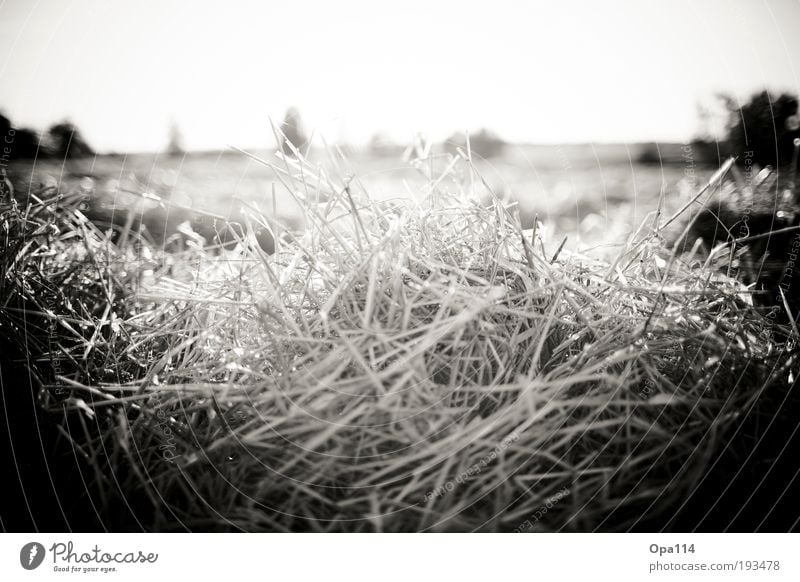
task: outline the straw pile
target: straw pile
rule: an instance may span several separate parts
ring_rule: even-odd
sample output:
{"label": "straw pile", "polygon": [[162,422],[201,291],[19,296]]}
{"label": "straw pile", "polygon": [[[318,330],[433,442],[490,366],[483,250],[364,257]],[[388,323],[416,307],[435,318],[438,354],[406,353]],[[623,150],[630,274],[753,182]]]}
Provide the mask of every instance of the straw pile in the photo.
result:
{"label": "straw pile", "polygon": [[[277,239],[275,255],[264,254],[252,235],[256,227],[278,229],[253,206],[236,250],[209,249],[190,233],[164,249],[136,232],[114,237],[92,225],[66,195],[48,189],[24,202],[2,201],[1,332],[18,336],[40,385],[40,400],[72,441],[89,493],[108,527],[120,530],[375,531],[486,531],[623,530],[675,510],[724,441],[727,428],[766,390],[786,383],[792,363],[782,342],[787,333],[755,311],[745,286],[717,272],[725,252],[701,260],[671,256],[655,227],[647,226],[609,263],[567,252],[532,230],[522,230],[513,208],[493,199],[489,206],[476,202],[486,193],[466,154],[435,175],[417,200],[374,201],[351,180],[338,181],[300,158],[274,166],[279,179],[305,209],[306,231]],[[657,212],[647,225],[666,222]]]}

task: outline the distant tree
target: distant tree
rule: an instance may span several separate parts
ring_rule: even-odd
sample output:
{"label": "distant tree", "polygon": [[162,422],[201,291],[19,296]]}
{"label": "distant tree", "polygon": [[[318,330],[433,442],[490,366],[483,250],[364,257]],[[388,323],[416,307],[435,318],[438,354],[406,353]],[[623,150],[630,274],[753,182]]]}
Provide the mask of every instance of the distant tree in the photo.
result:
{"label": "distant tree", "polygon": [[33,130],[25,128],[14,128],[13,143],[11,147],[12,151],[12,158],[23,159],[31,159],[36,157],[39,151],[40,142],[38,133]]}
{"label": "distant tree", "polygon": [[752,161],[760,166],[782,166],[792,160],[794,146],[792,141],[798,137],[798,100],[796,96],[786,93],[775,96],[766,91],[754,95],[740,107],[736,101],[729,96],[722,95],[729,113],[727,140],[729,149],[733,155],[744,156],[746,152],[752,152]]}
{"label": "distant tree", "polygon": [[399,145],[391,140],[388,136],[381,132],[376,132],[370,139],[368,146],[369,153],[376,157],[384,157],[392,155],[399,155],[402,151],[403,147]]}
{"label": "distant tree", "polygon": [[291,144],[295,149],[299,150],[306,145],[308,139],[304,129],[302,120],[298,109],[294,107],[290,107],[286,112],[282,123],[281,128],[285,138],[280,145],[283,151],[286,155],[293,155]]}
{"label": "distant tree", "polygon": [[[476,133],[469,135],[470,150],[474,156],[485,158],[491,158],[501,155],[504,151],[506,144],[497,134],[487,128],[482,128]],[[448,138],[445,143],[445,150],[455,152],[459,147],[465,150],[467,144],[466,135],[462,133],[455,133]]]}
{"label": "distant tree", "polygon": [[75,125],[67,121],[52,125],[48,130],[46,136],[47,149],[49,154],[62,159],[82,157],[94,154],[92,149],[83,137],[81,133]]}
{"label": "distant tree", "polygon": [[11,122],[7,117],[0,113],[0,140],[4,139],[12,128]]}
{"label": "distant tree", "polygon": [[185,150],[183,142],[183,136],[178,124],[173,120],[170,125],[168,139],[167,150],[167,154],[171,156],[181,156],[185,154]]}
{"label": "distant tree", "polygon": [[32,130],[24,128],[16,128],[6,116],[0,114],[0,152],[5,158],[9,159],[34,158],[37,154],[39,143],[38,135]]}
{"label": "distant tree", "polygon": [[726,157],[725,145],[719,142],[724,139],[725,130],[728,120],[728,111],[718,99],[710,103],[706,102],[696,102],[697,129],[693,137],[688,143],[689,147],[684,150],[683,157],[685,162],[689,160],[697,163],[710,164],[719,164],[722,158]]}
{"label": "distant tree", "polygon": [[638,155],[636,159],[638,163],[646,165],[656,165],[664,163],[662,157],[658,144],[654,142],[650,142],[642,144]]}
{"label": "distant tree", "polygon": [[697,121],[697,129],[695,133],[694,139],[698,141],[710,141],[711,137],[711,128],[710,130],[712,115],[710,111],[704,104],[696,101],[695,105]]}

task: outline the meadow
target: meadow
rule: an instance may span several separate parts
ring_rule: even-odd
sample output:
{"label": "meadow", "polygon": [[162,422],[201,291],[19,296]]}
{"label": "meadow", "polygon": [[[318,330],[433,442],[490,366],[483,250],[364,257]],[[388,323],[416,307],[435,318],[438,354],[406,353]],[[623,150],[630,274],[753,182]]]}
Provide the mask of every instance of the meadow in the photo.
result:
{"label": "meadow", "polygon": [[[688,200],[716,168],[693,161],[691,150],[673,143],[664,147],[662,163],[640,163],[644,146],[600,145],[508,146],[503,156],[490,159],[473,158],[476,173],[496,198],[517,201],[523,226],[530,227],[536,215],[553,238],[568,236],[566,248],[585,250],[600,245],[620,245],[659,204],[661,195],[666,209],[675,209]],[[122,209],[140,204],[139,194],[149,191],[169,199],[174,204],[231,217],[245,205],[256,204],[259,211],[297,226],[302,222],[303,212],[283,183],[276,179],[272,169],[237,151],[225,151],[174,156],[151,154],[112,155],[65,161],[22,161],[15,164],[12,174],[19,192],[45,183],[81,187],[81,180],[89,177],[92,195]],[[378,156],[367,151],[315,150],[308,155],[309,162],[323,166],[328,174],[354,180],[374,199],[422,198],[427,184],[447,169],[451,157],[426,151],[424,143],[417,148]],[[461,186],[447,181],[437,186],[452,193]],[[274,160],[270,151],[252,151],[258,158]],[[408,161],[422,154],[428,163],[413,165]]]}
{"label": "meadow", "polygon": [[[110,530],[275,531],[616,531],[673,527],[682,512],[695,513],[688,499],[715,468],[745,418],[785,389],[794,373],[789,327],[763,317],[745,284],[729,276],[732,257],[726,250],[680,256],[664,242],[663,230],[678,218],[672,211],[708,196],[728,181],[729,162],[704,183],[690,184],[686,167],[565,161],[558,152],[546,163],[526,165],[516,158],[489,162],[422,151],[404,161],[331,156],[326,162],[269,156],[265,164],[241,154],[174,158],[104,158],[48,169],[54,179],[33,177],[31,194],[4,201],[2,326],[24,348],[40,404],[60,427],[98,521]],[[85,192],[118,200],[124,183],[126,201],[159,199],[225,214],[232,204],[246,204],[245,223],[232,249],[218,249],[191,235],[156,245],[145,234],[126,229],[116,237],[86,217]],[[275,252],[266,254],[253,235],[257,225],[275,232]],[[282,235],[276,217],[293,218],[303,226]]]}

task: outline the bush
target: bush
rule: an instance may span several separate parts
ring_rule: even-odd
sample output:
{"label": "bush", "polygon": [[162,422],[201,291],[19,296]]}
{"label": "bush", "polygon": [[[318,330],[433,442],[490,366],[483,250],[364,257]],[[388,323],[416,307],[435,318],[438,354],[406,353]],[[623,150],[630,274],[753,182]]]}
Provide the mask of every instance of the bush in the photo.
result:
{"label": "bush", "polygon": [[65,121],[51,126],[47,131],[45,141],[47,154],[60,159],[66,159],[83,157],[93,155],[94,152],[82,135],[80,131],[75,125],[70,122]]}
{"label": "bush", "polygon": [[0,154],[8,160],[17,159],[30,159],[37,156],[39,148],[39,142],[38,135],[30,129],[14,127],[7,117],[0,115]]}
{"label": "bush", "polygon": [[[502,155],[505,149],[506,143],[495,133],[490,130],[484,128],[473,134],[469,134],[469,140],[470,150],[475,157],[486,158],[492,158]],[[466,152],[467,148],[467,139],[465,134],[461,133],[455,133],[448,138],[445,142],[445,150],[454,154],[459,148]]]}
{"label": "bush", "polygon": [[732,97],[724,97],[729,113],[727,140],[732,154],[742,159],[746,156],[752,157],[752,161],[762,167],[769,165],[775,167],[783,167],[791,162],[794,154],[794,139],[800,137],[798,115],[798,101],[796,96],[785,93],[775,96],[767,91],[753,95],[741,108]]}
{"label": "bush", "polygon": [[290,156],[294,156],[296,151],[299,151],[307,145],[308,138],[307,138],[300,113],[297,108],[291,107],[286,112],[282,123],[280,129],[282,133],[280,146],[285,155]]}

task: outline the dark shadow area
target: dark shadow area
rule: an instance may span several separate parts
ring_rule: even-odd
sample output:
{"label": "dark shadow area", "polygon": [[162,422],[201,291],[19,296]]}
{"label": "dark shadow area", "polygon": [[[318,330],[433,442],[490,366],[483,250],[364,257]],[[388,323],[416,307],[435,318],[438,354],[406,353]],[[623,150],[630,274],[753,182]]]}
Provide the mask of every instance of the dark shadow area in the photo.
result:
{"label": "dark shadow area", "polygon": [[754,410],[743,418],[734,429],[735,433],[728,442],[726,450],[712,461],[713,467],[698,485],[682,510],[668,528],[673,531],[731,532],[782,532],[797,531],[800,523],[800,510],[796,501],[800,495],[800,394],[795,382],[783,392],[764,393],[756,403]]}
{"label": "dark shadow area", "polygon": [[104,531],[103,525],[96,515],[75,460],[76,453],[59,433],[54,422],[38,405],[28,372],[23,364],[15,360],[17,349],[4,339],[0,345],[0,371],[2,383],[2,400],[0,404],[0,447],[3,451],[1,472],[4,476],[3,499],[0,509],[1,528],[4,532],[64,531]]}

